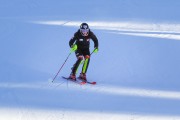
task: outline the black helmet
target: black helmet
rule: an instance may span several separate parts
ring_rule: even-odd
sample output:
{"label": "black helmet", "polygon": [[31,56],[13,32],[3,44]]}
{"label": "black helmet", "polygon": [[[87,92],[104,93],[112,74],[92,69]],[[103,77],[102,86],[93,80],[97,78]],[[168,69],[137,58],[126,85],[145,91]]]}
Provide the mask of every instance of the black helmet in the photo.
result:
{"label": "black helmet", "polygon": [[83,37],[84,36],[88,36],[89,32],[89,27],[87,23],[82,23],[80,26],[80,31]]}

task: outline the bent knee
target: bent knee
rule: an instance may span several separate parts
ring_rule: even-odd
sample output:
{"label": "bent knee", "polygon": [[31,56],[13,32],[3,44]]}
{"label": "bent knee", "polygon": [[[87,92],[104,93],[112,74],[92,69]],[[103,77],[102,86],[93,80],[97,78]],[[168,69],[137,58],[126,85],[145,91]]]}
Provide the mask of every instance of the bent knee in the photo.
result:
{"label": "bent knee", "polygon": [[81,60],[83,60],[83,56],[78,56],[77,58]]}
{"label": "bent knee", "polygon": [[89,55],[85,55],[85,59],[89,59],[91,57]]}

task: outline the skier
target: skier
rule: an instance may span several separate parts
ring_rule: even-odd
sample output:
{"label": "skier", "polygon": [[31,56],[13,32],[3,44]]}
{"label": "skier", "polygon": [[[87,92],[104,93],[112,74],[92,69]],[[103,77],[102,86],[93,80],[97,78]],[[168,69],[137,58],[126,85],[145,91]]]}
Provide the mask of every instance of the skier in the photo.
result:
{"label": "skier", "polygon": [[90,59],[90,49],[89,51],[90,45],[90,39],[92,39],[94,43],[94,50],[93,52],[97,53],[98,51],[98,40],[96,36],[94,34],[89,28],[88,24],[87,23],[83,23],[80,25],[80,29],[78,29],[78,30],[70,40],[69,42],[69,46],[70,46],[72,51],[76,51],[75,52],[77,59],[77,60],[71,69],[72,71],[69,77],[71,79],[76,80],[76,72],[82,60],[84,59],[84,62],[81,73],[80,74],[79,78],[85,81],[86,81],[86,73],[89,65]]}

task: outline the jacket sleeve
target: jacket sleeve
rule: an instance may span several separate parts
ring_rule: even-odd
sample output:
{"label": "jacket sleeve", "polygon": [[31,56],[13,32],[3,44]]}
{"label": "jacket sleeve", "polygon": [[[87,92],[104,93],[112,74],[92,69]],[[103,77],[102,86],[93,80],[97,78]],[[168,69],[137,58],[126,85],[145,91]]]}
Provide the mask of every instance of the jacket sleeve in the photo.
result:
{"label": "jacket sleeve", "polygon": [[72,38],[71,38],[69,42],[69,46],[72,47],[72,46],[77,39],[76,35],[77,37],[77,33],[76,32]]}
{"label": "jacket sleeve", "polygon": [[92,31],[91,34],[91,39],[93,40],[94,44],[94,48],[98,48],[99,44],[98,45],[98,40],[96,36]]}

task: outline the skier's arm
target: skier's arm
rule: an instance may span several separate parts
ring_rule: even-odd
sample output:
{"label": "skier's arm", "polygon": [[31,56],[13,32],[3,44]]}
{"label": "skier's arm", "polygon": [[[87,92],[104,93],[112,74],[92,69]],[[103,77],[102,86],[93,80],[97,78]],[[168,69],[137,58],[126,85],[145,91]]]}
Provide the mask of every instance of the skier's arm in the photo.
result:
{"label": "skier's arm", "polygon": [[97,48],[98,50],[98,40],[96,36],[95,36],[93,32],[91,32],[91,39],[93,40],[94,44],[94,48]]}
{"label": "skier's arm", "polygon": [[71,48],[76,40],[76,32],[72,38],[71,38],[69,42],[69,45]]}
{"label": "skier's arm", "polygon": [[74,38],[75,37],[71,38],[69,42],[69,46],[72,47],[76,39]]}

